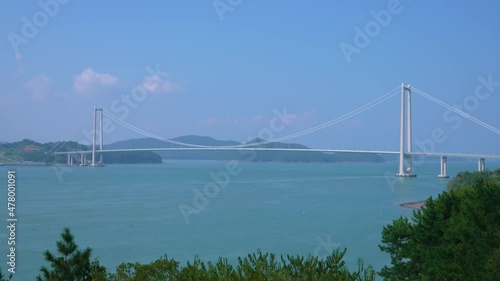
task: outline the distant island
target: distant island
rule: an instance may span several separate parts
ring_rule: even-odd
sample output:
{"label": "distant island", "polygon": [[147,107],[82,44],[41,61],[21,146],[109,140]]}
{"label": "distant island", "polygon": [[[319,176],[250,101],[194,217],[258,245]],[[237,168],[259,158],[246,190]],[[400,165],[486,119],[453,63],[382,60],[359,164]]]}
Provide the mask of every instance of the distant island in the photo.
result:
{"label": "distant island", "polygon": [[[151,152],[147,151],[127,152],[112,152],[104,154],[104,163],[109,164],[159,164],[166,160],[217,160],[224,161],[228,160],[262,162],[287,162],[320,163],[361,162],[381,163],[386,161],[380,155],[374,154],[340,153],[333,153],[293,151],[239,151],[217,150],[208,150],[206,151],[165,151]],[[42,143],[27,139],[17,142],[0,144],[0,163],[5,164],[32,165],[51,165],[64,164],[68,161],[65,155],[55,155],[54,151],[70,151],[91,150],[90,146],[71,141]],[[235,146],[245,144],[259,144],[252,147],[259,148],[279,148],[310,149],[309,147],[300,144],[275,142],[265,143],[263,139],[255,139],[247,143],[242,143],[230,140],[224,141],[205,136],[188,135],[175,138],[171,141],[202,146]],[[115,142],[104,146],[104,149],[126,149],[149,148],[178,148],[182,146],[165,142],[150,138],[141,138]],[[75,159],[74,164],[80,164],[79,159]]]}
{"label": "distant island", "polygon": [[[208,150],[204,151],[164,151],[156,152],[165,160],[231,160],[261,162],[294,162],[313,163],[311,162],[324,163],[353,162],[369,162],[380,163],[386,161],[380,155],[374,154],[340,153],[334,153],[291,151],[247,151]],[[188,135],[170,139],[175,142],[186,143],[202,146],[235,146],[247,144],[254,144],[266,142],[265,140],[257,138],[246,143],[242,143],[231,140],[219,140],[206,136]],[[165,142],[150,138],[139,138],[116,142],[105,146],[106,149],[125,149],[142,148],[146,147],[151,148],[180,148],[182,146]],[[279,148],[310,149],[309,147],[299,144],[293,143],[271,142],[252,146],[255,148]],[[254,154],[250,157],[253,152]]]}

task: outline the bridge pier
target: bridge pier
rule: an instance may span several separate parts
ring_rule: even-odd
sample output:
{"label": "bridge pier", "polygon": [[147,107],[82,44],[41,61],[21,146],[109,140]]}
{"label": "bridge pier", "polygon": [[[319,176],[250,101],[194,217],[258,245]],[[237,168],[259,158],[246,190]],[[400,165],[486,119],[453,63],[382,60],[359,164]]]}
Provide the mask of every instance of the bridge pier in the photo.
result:
{"label": "bridge pier", "polygon": [[87,155],[84,153],[82,153],[80,159],[81,157],[80,162],[80,166],[87,166]]}
{"label": "bridge pier", "polygon": [[485,165],[485,158],[478,158],[478,171],[481,172],[485,171],[486,170]]}
{"label": "bridge pier", "polygon": [[440,159],[440,174],[437,176],[440,178],[449,178],[449,176],[447,174],[447,157],[445,156],[441,156]]}
{"label": "bridge pier", "polygon": [[69,152],[67,155],[67,164],[68,166],[72,166],[73,164],[73,158],[71,154]]}

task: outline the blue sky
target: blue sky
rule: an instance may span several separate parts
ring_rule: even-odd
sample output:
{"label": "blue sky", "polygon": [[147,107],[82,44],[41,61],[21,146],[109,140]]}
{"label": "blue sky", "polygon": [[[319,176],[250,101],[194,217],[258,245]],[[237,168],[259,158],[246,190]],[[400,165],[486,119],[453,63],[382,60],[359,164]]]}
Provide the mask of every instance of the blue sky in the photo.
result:
{"label": "blue sky", "polygon": [[[286,110],[289,118],[284,130],[273,132],[278,137],[297,132],[338,117],[381,96],[405,82],[450,104],[467,104],[463,111],[499,129],[500,84],[500,22],[498,1],[346,1],[180,1],[119,1],[43,0],[35,1],[2,1],[0,33],[0,121],[1,141],[14,141],[27,138],[42,142],[61,140],[85,141],[85,132],[91,129],[93,105],[101,106],[141,129],[166,138],[189,134],[209,135],[216,138],[243,141],[268,129],[276,111]],[[293,140],[313,147],[336,148],[397,149],[399,142],[399,95],[376,107],[340,124]],[[444,131],[447,140],[436,144],[435,151],[500,153],[499,135],[464,119],[458,123],[453,115],[443,116],[445,109],[414,94],[414,140],[421,143],[430,138],[436,129]],[[105,136],[105,142],[142,137],[121,127],[115,126]],[[481,84],[479,77],[490,80],[489,86],[482,86],[480,100],[474,90]],[[131,97],[134,90],[143,94],[129,105],[122,99]],[[342,43],[357,49],[347,57],[341,47]],[[355,41],[360,29],[370,42]]]}

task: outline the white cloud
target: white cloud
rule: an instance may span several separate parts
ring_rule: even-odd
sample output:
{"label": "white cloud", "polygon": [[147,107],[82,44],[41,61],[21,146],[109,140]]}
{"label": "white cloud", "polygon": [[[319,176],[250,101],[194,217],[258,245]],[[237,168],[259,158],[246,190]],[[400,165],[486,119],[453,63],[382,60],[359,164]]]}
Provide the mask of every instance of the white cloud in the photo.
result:
{"label": "white cloud", "polygon": [[178,85],[167,78],[169,77],[161,77],[152,75],[145,81],[144,82],[142,86],[148,91],[154,93],[170,93],[177,90],[181,89],[180,85]]}
{"label": "white cloud", "polygon": [[18,61],[22,59],[22,55],[20,53],[16,53],[15,56],[16,60],[18,60]]}
{"label": "white cloud", "polygon": [[109,87],[118,84],[119,80],[117,77],[110,74],[100,73],[96,72],[91,68],[87,68],[80,74],[74,77],[74,82],[73,87],[76,92],[81,93],[86,93],[90,92],[98,87]]}
{"label": "white cloud", "polygon": [[25,88],[31,93],[33,98],[38,100],[42,100],[46,98],[53,90],[53,86],[54,84],[46,75],[42,74],[37,76],[36,76],[26,83],[24,85]]}

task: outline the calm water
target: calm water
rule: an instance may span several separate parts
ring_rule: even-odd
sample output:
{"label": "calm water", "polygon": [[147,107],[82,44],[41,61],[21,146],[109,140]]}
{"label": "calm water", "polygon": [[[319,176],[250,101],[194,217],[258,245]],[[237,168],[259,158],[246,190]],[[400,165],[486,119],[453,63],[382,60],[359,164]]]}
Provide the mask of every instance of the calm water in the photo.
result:
{"label": "calm water", "polygon": [[[222,255],[234,261],[239,256],[254,252],[258,249],[267,252],[304,255],[311,254],[326,255],[326,249],[336,246],[348,248],[346,262],[353,267],[359,257],[377,269],[389,262],[389,257],[378,250],[382,227],[401,215],[410,217],[412,210],[400,207],[400,203],[425,199],[443,192],[448,181],[436,178],[440,162],[428,161],[415,169],[419,177],[412,179],[396,179],[392,176],[397,168],[397,163],[369,164],[299,164],[277,163],[237,163],[230,167],[241,172],[236,175],[230,175],[229,184],[217,194],[212,193],[206,202],[199,198],[197,207],[203,207],[198,214],[190,216],[188,225],[178,208],[182,204],[193,207],[194,189],[202,192],[207,184],[214,182],[209,173],[228,172],[227,162],[203,161],[171,161],[162,165],[118,165],[101,168],[74,167],[56,171],[55,167],[1,167],[2,205],[0,217],[6,223],[7,170],[17,170],[17,260],[15,280],[33,280],[44,263],[42,252],[46,249],[55,250],[55,244],[64,226],[70,226],[80,247],[93,247],[93,256],[112,271],[121,262],[150,262],[165,254],[184,263],[196,255],[205,260],[213,260]],[[477,161],[450,162],[449,167],[451,176],[462,170],[477,170]],[[6,273],[7,231],[5,227],[0,234],[2,272]],[[487,161],[487,167],[491,169],[500,167],[500,162]],[[65,171],[61,179],[56,176]]]}

